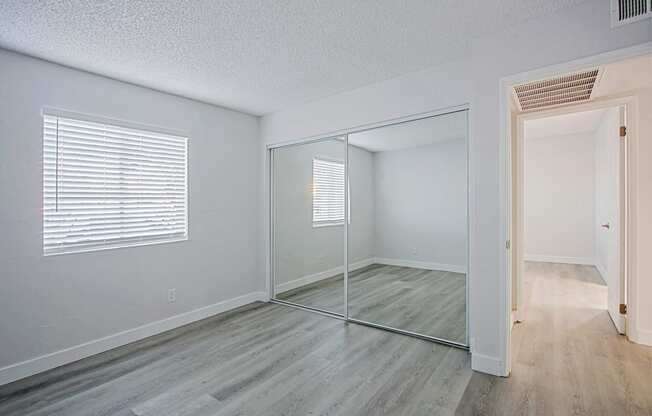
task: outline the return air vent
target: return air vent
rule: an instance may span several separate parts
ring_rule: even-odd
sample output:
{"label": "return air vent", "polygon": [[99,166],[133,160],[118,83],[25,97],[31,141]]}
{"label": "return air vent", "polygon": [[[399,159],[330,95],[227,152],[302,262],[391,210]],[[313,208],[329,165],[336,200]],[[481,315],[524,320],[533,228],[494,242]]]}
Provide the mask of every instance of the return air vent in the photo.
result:
{"label": "return air vent", "polygon": [[517,99],[522,111],[525,111],[581,102],[589,100],[599,72],[598,68],[591,70],[533,82],[516,86],[514,89]]}
{"label": "return air vent", "polygon": [[611,19],[612,27],[614,27],[625,24],[652,17],[652,0],[611,0]]}

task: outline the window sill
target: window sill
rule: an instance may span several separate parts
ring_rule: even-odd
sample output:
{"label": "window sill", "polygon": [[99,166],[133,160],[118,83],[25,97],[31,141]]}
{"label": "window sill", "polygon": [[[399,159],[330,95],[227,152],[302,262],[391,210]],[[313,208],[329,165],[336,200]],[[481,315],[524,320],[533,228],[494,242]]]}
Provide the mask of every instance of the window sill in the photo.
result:
{"label": "window sill", "polygon": [[77,254],[95,252],[127,248],[164,244],[188,241],[189,239],[188,235],[185,236],[151,241],[143,241],[130,243],[91,247],[76,249],[68,249],[62,248],[58,250],[54,249],[43,253],[43,257],[48,257],[72,254]]}
{"label": "window sill", "polygon": [[335,223],[313,223],[312,226],[314,228],[335,227],[333,226],[343,226],[344,224],[344,222],[337,222]]}

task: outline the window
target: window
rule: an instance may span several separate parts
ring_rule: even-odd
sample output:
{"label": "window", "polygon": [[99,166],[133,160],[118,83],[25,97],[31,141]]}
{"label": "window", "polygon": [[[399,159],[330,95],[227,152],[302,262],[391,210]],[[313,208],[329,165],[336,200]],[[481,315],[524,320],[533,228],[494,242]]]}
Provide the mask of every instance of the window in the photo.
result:
{"label": "window", "polygon": [[343,225],[345,215],[344,196],[344,184],[345,180],[344,169],[344,162],[319,158],[313,158],[313,227],[333,225]]}
{"label": "window", "polygon": [[44,255],[89,251],[110,248],[159,243],[187,239],[187,138],[137,129],[45,114],[44,118],[43,135],[43,249]]}

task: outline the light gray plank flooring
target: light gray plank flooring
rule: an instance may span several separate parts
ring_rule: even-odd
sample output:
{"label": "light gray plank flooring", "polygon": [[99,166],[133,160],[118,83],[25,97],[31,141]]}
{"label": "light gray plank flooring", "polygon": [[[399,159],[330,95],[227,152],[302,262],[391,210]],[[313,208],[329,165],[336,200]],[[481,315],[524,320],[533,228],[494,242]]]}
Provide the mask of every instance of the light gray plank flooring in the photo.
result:
{"label": "light gray plank flooring", "polygon": [[465,351],[358,325],[280,305],[257,303],[56,369],[0,388],[0,414],[4,416],[105,415],[129,416],[286,415],[372,415],[378,414],[415,415],[452,415],[471,375],[469,355]]}
{"label": "light gray plank flooring", "polygon": [[584,266],[527,262],[524,286],[526,311],[523,322],[513,328],[513,362],[511,378],[499,378],[475,372],[456,412],[460,415],[652,415],[652,348],[635,344],[618,334],[606,310],[607,289],[597,270],[591,266]]}
{"label": "light gray plank flooring", "polygon": [[[419,333],[465,344],[466,340],[466,280],[464,274],[450,272],[375,264],[349,273],[349,313],[352,318]],[[279,294],[278,299],[342,314],[344,313],[344,285],[342,274],[334,277]]]}
{"label": "light gray plank flooring", "polygon": [[0,416],[67,415],[165,416],[254,415],[531,415],[652,415],[652,349],[631,343],[616,333],[606,313],[606,288],[593,267],[528,263],[527,268],[525,321],[515,327],[513,375],[506,379],[471,372],[467,352],[279,305],[257,303],[47,372],[0,388]]}

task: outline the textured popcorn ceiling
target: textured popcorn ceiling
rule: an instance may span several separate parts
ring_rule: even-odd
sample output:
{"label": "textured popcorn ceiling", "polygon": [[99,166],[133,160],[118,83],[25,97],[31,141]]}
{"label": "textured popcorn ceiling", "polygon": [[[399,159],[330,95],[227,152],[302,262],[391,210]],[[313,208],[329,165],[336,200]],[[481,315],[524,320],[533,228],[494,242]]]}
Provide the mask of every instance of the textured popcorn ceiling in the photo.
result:
{"label": "textured popcorn ceiling", "polygon": [[270,113],[290,106],[432,66],[461,56],[467,52],[471,38],[485,34],[574,5],[582,0],[304,0],[158,1],[112,0],[61,1],[45,0],[1,0],[0,5],[0,46],[63,64],[149,87],[257,114]]}

